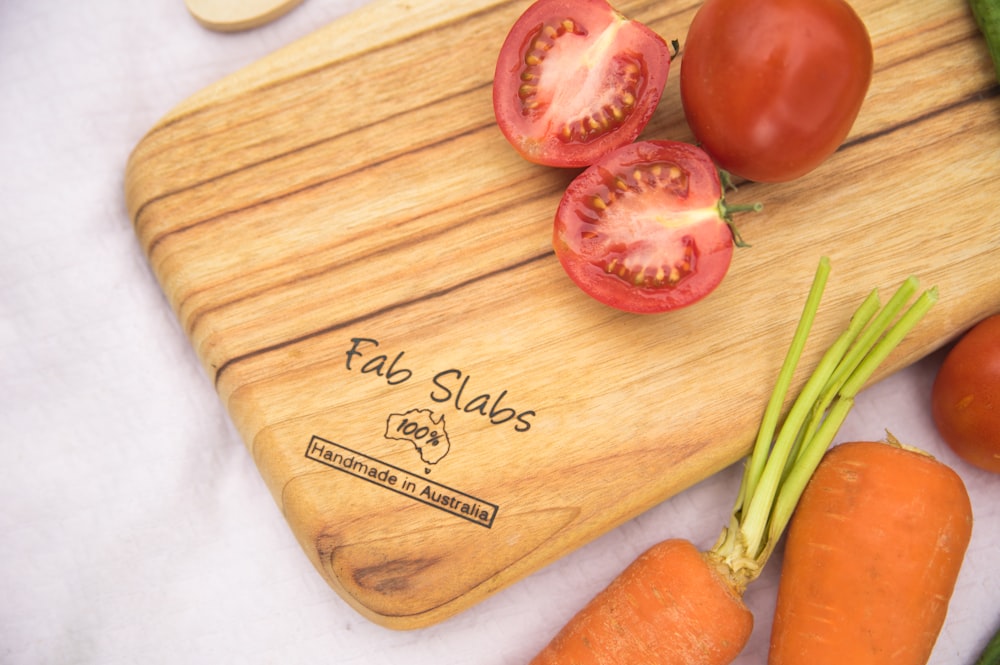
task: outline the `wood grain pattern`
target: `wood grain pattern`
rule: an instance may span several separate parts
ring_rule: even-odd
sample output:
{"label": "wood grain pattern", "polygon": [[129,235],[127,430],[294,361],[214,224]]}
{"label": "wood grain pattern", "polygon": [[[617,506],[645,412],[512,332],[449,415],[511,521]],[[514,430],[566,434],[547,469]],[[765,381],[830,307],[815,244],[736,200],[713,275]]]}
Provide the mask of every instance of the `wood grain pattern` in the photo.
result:
{"label": "wood grain pattern", "polygon": [[[999,311],[1000,95],[985,46],[962,0],[855,0],[875,43],[875,76],[861,116],[843,148],[810,176],[784,185],[743,184],[731,202],[764,201],[765,212],[738,220],[751,248],[737,251],[731,271],[717,292],[688,310],[661,316],[624,315],[589,300],[567,280],[550,248],[551,216],[572,173],[527,164],[511,150],[493,124],[490,81],[499,44],[527,2],[436,3],[375,2],[184,101],[149,131],[130,157],[125,192],[138,239],[185,331],[304,551],[329,584],[363,615],[391,628],[415,628],[445,619],[737,459],[748,448],[820,255],[830,255],[834,272],[806,358],[813,361],[872,287],[892,289],[910,273],[940,288],[941,302],[889,361],[880,377],[926,355],[990,312]],[[681,42],[698,3],[622,1],[618,9]],[[679,105],[676,70],[645,137],[691,140]]]}

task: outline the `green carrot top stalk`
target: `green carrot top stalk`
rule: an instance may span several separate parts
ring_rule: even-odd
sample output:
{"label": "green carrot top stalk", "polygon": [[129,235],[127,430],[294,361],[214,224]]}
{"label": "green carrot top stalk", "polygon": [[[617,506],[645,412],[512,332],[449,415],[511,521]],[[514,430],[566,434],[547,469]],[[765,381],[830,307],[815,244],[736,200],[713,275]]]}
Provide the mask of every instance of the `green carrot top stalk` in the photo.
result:
{"label": "green carrot top stalk", "polygon": [[821,358],[779,427],[780,415],[817,312],[830,270],[829,259],[823,256],[816,272],[804,309],[762,418],[758,433],[745,467],[741,484],[729,522],[709,554],[732,570],[733,582],[741,591],[758,576],[784,530],[807,483],[849,412],[858,393],[885,359],[937,300],[937,288],[926,290],[907,308],[908,303],[919,289],[919,281],[911,275],[897,290],[883,307],[877,288],[856,309],[846,329]]}

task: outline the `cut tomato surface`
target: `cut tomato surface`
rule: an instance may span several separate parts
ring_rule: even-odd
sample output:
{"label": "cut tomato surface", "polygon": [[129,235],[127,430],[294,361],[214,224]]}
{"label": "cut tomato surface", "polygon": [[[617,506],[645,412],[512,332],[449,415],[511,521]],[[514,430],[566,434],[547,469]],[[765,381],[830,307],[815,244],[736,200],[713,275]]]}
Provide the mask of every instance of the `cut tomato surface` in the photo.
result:
{"label": "cut tomato surface", "polygon": [[646,26],[620,14],[604,0],[540,0],[531,5],[512,27],[499,53],[493,84],[493,105],[499,129],[521,155],[531,162],[558,167],[581,167],[589,165],[611,150],[636,140],[652,116],[660,100],[671,63],[671,51],[664,39]]}
{"label": "cut tomato surface", "polygon": [[556,213],[553,241],[554,249],[567,274],[585,292],[604,304],[633,313],[655,313],[677,309],[701,300],[720,284],[729,268],[735,242],[727,217],[719,174],[712,160],[698,147],[679,141],[644,141],[621,147],[581,173],[567,188]]}

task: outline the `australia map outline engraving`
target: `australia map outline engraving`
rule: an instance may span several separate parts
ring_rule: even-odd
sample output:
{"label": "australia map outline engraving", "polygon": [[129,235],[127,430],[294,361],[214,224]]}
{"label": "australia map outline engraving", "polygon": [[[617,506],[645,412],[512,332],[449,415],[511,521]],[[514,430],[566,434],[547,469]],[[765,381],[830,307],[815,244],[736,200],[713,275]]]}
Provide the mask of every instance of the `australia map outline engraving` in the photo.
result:
{"label": "australia map outline engraving", "polygon": [[389,416],[386,422],[385,439],[405,441],[413,446],[425,465],[424,474],[429,474],[434,466],[450,453],[451,445],[445,426],[445,414],[437,416],[430,409],[412,409],[402,414],[394,413]]}

